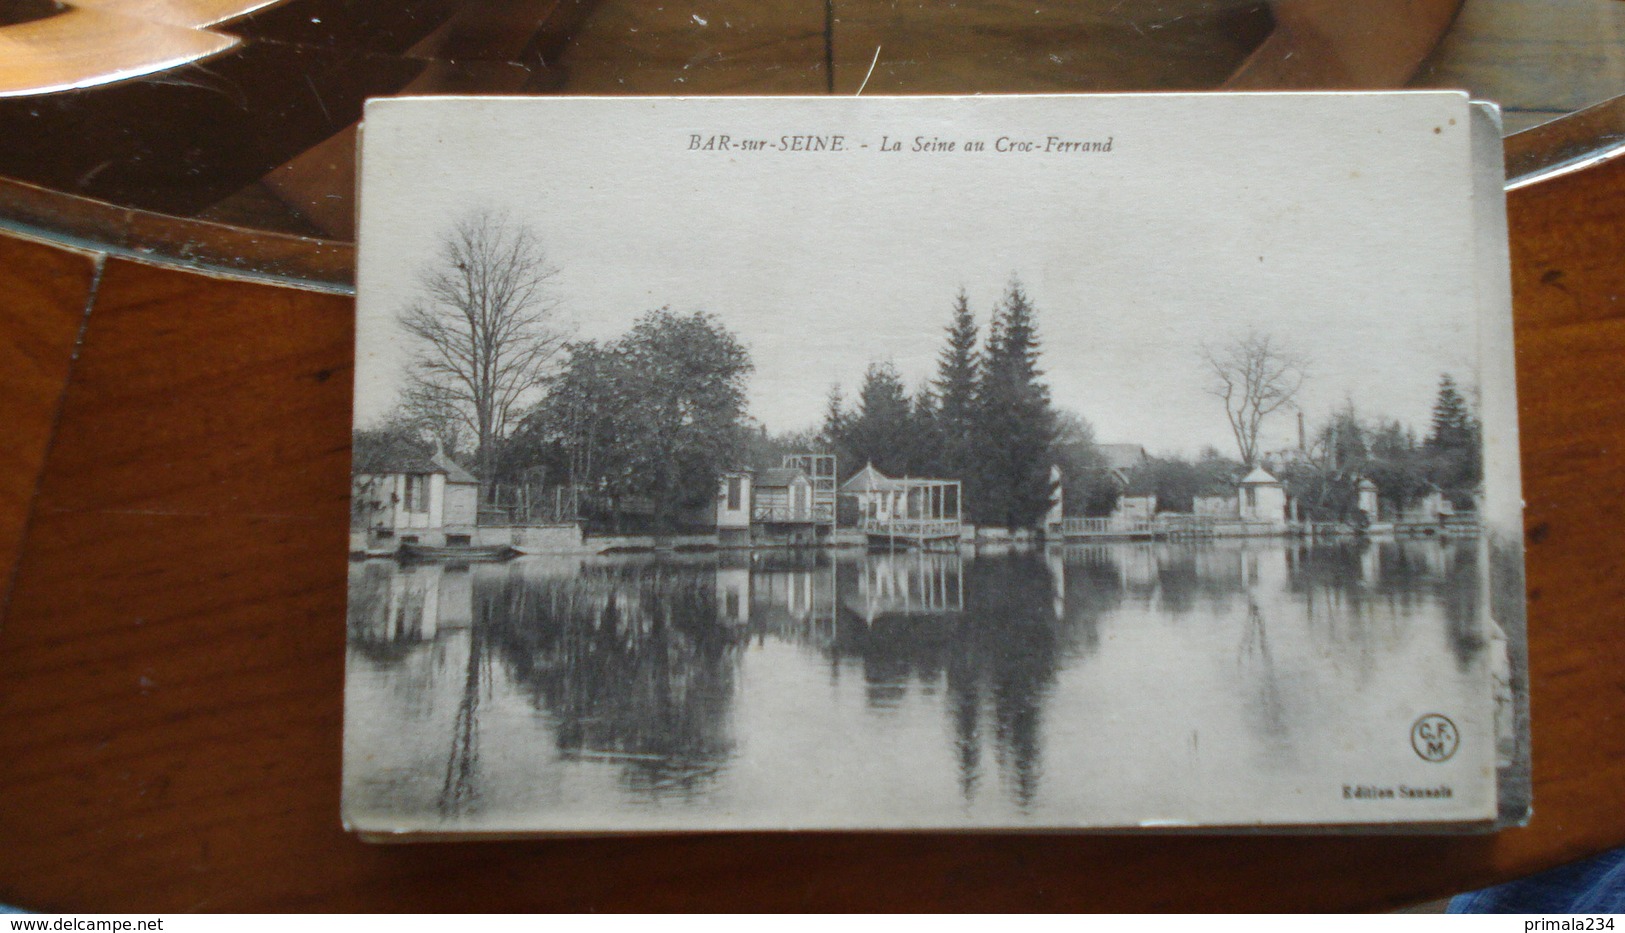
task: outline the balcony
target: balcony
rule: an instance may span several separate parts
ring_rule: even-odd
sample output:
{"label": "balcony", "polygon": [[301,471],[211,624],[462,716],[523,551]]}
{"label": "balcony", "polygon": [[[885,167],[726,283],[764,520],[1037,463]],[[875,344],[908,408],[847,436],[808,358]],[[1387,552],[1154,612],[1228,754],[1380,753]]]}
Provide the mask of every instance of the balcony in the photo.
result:
{"label": "balcony", "polygon": [[757,506],[753,508],[751,520],[756,524],[834,524],[834,507],[828,504],[816,504],[797,508],[786,506]]}

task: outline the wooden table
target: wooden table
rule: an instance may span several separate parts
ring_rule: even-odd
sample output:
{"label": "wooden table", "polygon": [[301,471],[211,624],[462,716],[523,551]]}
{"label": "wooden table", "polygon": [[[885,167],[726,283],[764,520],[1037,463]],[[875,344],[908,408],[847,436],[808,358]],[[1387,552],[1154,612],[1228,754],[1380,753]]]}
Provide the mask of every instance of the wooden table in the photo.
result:
{"label": "wooden table", "polygon": [[0,901],[40,910],[210,910],[871,909],[1337,909],[1393,907],[1511,878],[1625,844],[1625,498],[1625,159],[1514,192],[1511,203],[1527,512],[1536,815],[1529,828],[1474,838],[1081,837],[994,835],[734,835],[383,847],[360,844],[338,825],[353,308],[348,298],[217,278],[0,238],[0,394],[7,438],[0,450],[0,576],[14,567],[0,638]]}

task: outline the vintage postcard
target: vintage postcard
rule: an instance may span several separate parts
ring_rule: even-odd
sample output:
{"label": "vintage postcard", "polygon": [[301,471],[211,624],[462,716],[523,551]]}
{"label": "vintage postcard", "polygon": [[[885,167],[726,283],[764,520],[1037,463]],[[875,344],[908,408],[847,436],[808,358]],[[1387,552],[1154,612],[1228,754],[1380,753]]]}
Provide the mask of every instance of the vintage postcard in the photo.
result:
{"label": "vintage postcard", "polygon": [[345,824],[371,838],[702,830],[1463,830],[1520,822],[1529,811],[1521,522],[1504,205],[1496,112],[1456,92],[836,99],[393,99],[368,106],[362,164],[343,798]]}

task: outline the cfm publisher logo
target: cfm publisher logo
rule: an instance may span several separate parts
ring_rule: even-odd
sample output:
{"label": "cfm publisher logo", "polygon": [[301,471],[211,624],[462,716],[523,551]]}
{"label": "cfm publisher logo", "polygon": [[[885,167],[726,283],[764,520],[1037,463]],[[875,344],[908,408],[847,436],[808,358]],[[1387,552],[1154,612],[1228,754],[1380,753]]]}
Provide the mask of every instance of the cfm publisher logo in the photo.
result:
{"label": "cfm publisher logo", "polygon": [[1456,726],[1450,719],[1440,714],[1430,713],[1419,718],[1413,725],[1411,732],[1412,747],[1423,760],[1438,763],[1450,759],[1459,747],[1460,737]]}

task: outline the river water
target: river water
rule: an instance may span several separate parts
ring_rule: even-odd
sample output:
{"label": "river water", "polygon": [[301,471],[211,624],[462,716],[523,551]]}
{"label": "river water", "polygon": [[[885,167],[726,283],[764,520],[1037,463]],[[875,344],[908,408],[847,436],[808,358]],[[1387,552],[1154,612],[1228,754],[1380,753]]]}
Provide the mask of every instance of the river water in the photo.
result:
{"label": "river water", "polygon": [[[1497,731],[1493,684],[1504,675],[1504,646],[1484,619],[1480,548],[1476,539],[1319,542],[1264,540],[1179,544],[1130,543],[954,553],[774,552],[531,558],[469,566],[352,562],[345,751],[345,816],[352,827],[379,832],[762,827],[1055,827],[1475,819],[1493,812]],[[1415,735],[1427,715],[1447,717],[1459,740],[1447,760],[1428,760]],[[1383,798],[1382,788],[1446,789],[1449,796]]]}

